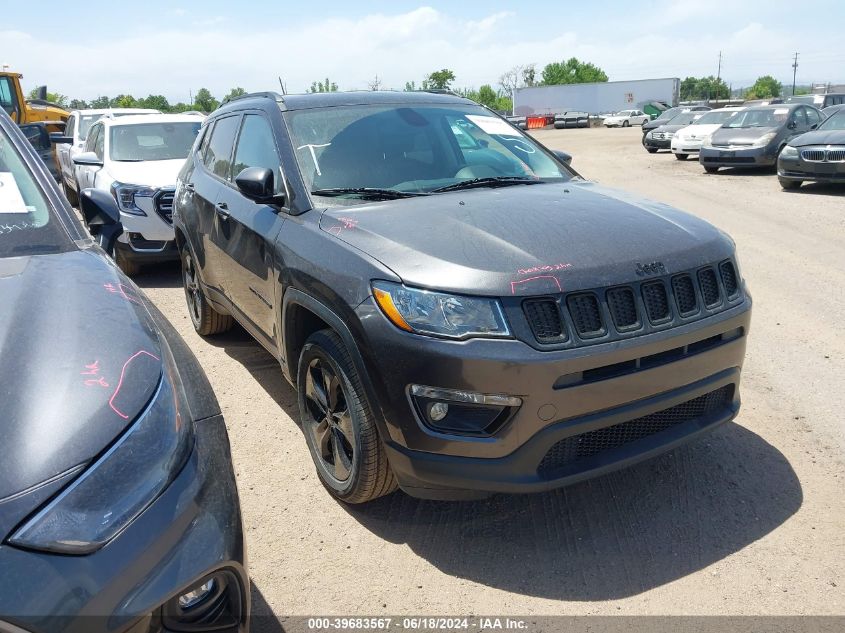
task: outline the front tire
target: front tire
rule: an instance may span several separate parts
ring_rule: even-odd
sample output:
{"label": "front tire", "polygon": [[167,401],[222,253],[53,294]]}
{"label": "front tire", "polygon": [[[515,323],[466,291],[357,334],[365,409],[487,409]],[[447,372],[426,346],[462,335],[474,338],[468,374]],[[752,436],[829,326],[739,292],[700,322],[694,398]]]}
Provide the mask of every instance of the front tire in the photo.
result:
{"label": "front tire", "polygon": [[622,123],[622,127],[629,127],[629,125],[630,125],[628,120],[624,120]]}
{"label": "front tire", "polygon": [[688,156],[687,154],[675,153],[675,156],[677,160],[679,160],[683,161],[687,160]]}
{"label": "front tire", "polygon": [[297,372],[297,390],[302,428],[320,480],[333,496],[346,503],[355,504],[367,502],[395,491],[398,486],[389,464],[360,378],[348,350],[336,332],[326,329],[314,333],[307,339],[300,356]]}
{"label": "front tire", "polygon": [[233,319],[231,315],[225,315],[218,312],[210,305],[204,295],[195,261],[189,248],[186,243],[181,250],[182,278],[188,311],[195,330],[200,336],[207,336],[222,333],[230,330],[233,325]]}
{"label": "front tire", "polygon": [[650,147],[646,147],[646,149],[648,152],[652,154],[657,152],[659,150],[656,148]]}
{"label": "front tire", "polygon": [[719,167],[715,166],[704,166],[705,171],[709,174],[715,174],[719,171]]}
{"label": "front tire", "polygon": [[797,189],[801,187],[803,181],[786,179],[778,177],[779,185],[785,190],[793,190]]}

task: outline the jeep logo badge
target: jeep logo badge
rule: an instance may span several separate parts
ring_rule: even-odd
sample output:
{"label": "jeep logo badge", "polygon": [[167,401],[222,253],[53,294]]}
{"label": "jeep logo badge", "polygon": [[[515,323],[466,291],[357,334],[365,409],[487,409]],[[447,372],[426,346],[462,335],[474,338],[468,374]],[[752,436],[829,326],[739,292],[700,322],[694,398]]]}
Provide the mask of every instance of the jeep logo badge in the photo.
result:
{"label": "jeep logo badge", "polygon": [[636,272],[637,276],[647,276],[667,273],[663,263],[659,261],[656,262],[652,262],[647,264],[637,263]]}

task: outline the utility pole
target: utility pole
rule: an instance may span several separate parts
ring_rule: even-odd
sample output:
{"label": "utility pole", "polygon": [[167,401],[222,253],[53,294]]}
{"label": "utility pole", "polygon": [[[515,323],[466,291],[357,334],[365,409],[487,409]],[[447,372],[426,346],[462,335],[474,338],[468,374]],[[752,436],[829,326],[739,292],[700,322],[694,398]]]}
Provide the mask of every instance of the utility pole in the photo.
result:
{"label": "utility pole", "polygon": [[716,94],[717,100],[719,97],[720,75],[721,70],[722,52],[720,49],[719,55],[717,75],[716,88]]}
{"label": "utility pole", "polygon": [[796,81],[796,77],[798,64],[797,61],[799,53],[795,51],[794,57],[794,61],[792,66],[793,68],[793,76],[792,95],[795,96]]}

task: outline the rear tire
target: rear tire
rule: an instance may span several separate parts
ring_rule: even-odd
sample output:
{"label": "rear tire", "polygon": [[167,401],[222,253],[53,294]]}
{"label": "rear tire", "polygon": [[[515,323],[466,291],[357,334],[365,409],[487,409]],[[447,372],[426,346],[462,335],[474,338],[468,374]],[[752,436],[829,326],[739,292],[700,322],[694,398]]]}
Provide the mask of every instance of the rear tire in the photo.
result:
{"label": "rear tire", "polygon": [[646,146],[646,150],[650,153],[652,154],[657,152],[658,151],[657,148],[647,147]]}
{"label": "rear tire", "polygon": [[225,315],[218,312],[210,305],[204,295],[195,262],[189,247],[185,244],[181,248],[182,278],[188,311],[195,330],[200,336],[207,336],[222,333],[230,330],[233,325],[234,321],[231,315]]}
{"label": "rear tire", "polygon": [[801,187],[803,181],[797,180],[792,180],[786,179],[779,177],[778,180],[781,187],[785,190],[795,190]]}
{"label": "rear tire", "polygon": [[719,171],[719,167],[715,166],[704,166],[705,171],[709,174],[715,174]]}
{"label": "rear tire", "polygon": [[686,154],[675,153],[675,156],[677,160],[685,161],[688,157],[688,155]]}
{"label": "rear tire", "polygon": [[326,329],[314,333],[307,340],[301,353],[297,370],[297,390],[302,428],[320,481],[335,498],[350,504],[365,503],[395,491],[398,485],[389,464],[360,378],[348,350],[336,332]]}
{"label": "rear tire", "polygon": [[629,122],[627,119],[622,122],[622,127],[629,127]]}

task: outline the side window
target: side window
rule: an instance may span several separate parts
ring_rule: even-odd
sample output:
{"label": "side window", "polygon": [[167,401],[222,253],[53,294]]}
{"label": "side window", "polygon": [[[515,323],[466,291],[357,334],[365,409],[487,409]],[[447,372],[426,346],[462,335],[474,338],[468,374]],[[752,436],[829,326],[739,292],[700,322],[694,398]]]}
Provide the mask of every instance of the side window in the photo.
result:
{"label": "side window", "polygon": [[815,109],[809,108],[805,108],[806,114],[807,119],[810,126],[817,124],[821,121],[821,117],[819,113]]}
{"label": "side window", "polygon": [[100,160],[104,160],[104,144],[105,136],[104,126],[98,126],[97,137],[95,141],[93,150]]}
{"label": "side window", "polygon": [[196,158],[201,162],[203,162],[209,143],[211,136],[214,122],[212,121],[204,127],[202,134],[203,134],[202,138],[196,152]]}
{"label": "side window", "polygon": [[272,128],[264,117],[259,115],[246,115],[243,119],[241,131],[236,148],[232,173],[234,178],[243,170],[249,167],[262,167],[271,170],[274,175],[274,192],[278,194],[283,190],[280,172],[280,161],[275,144]]}
{"label": "side window", "polygon": [[791,120],[795,122],[799,128],[806,127],[807,123],[807,119],[804,112],[805,108],[801,107],[795,108],[795,110],[791,118]]}
{"label": "side window", "polygon": [[65,135],[70,137],[74,137],[76,119],[76,115],[71,115],[68,119],[65,130]]}
{"label": "side window", "polygon": [[231,156],[240,116],[236,115],[217,120],[211,133],[207,149],[203,158],[203,163],[210,172],[223,179],[231,181]]}
{"label": "side window", "polygon": [[10,116],[15,107],[15,96],[13,92],[11,83],[8,77],[0,77],[0,105]]}
{"label": "side window", "polygon": [[101,126],[97,125],[92,128],[89,132],[86,142],[85,148],[85,152],[89,152],[94,151],[95,145],[100,132]]}

